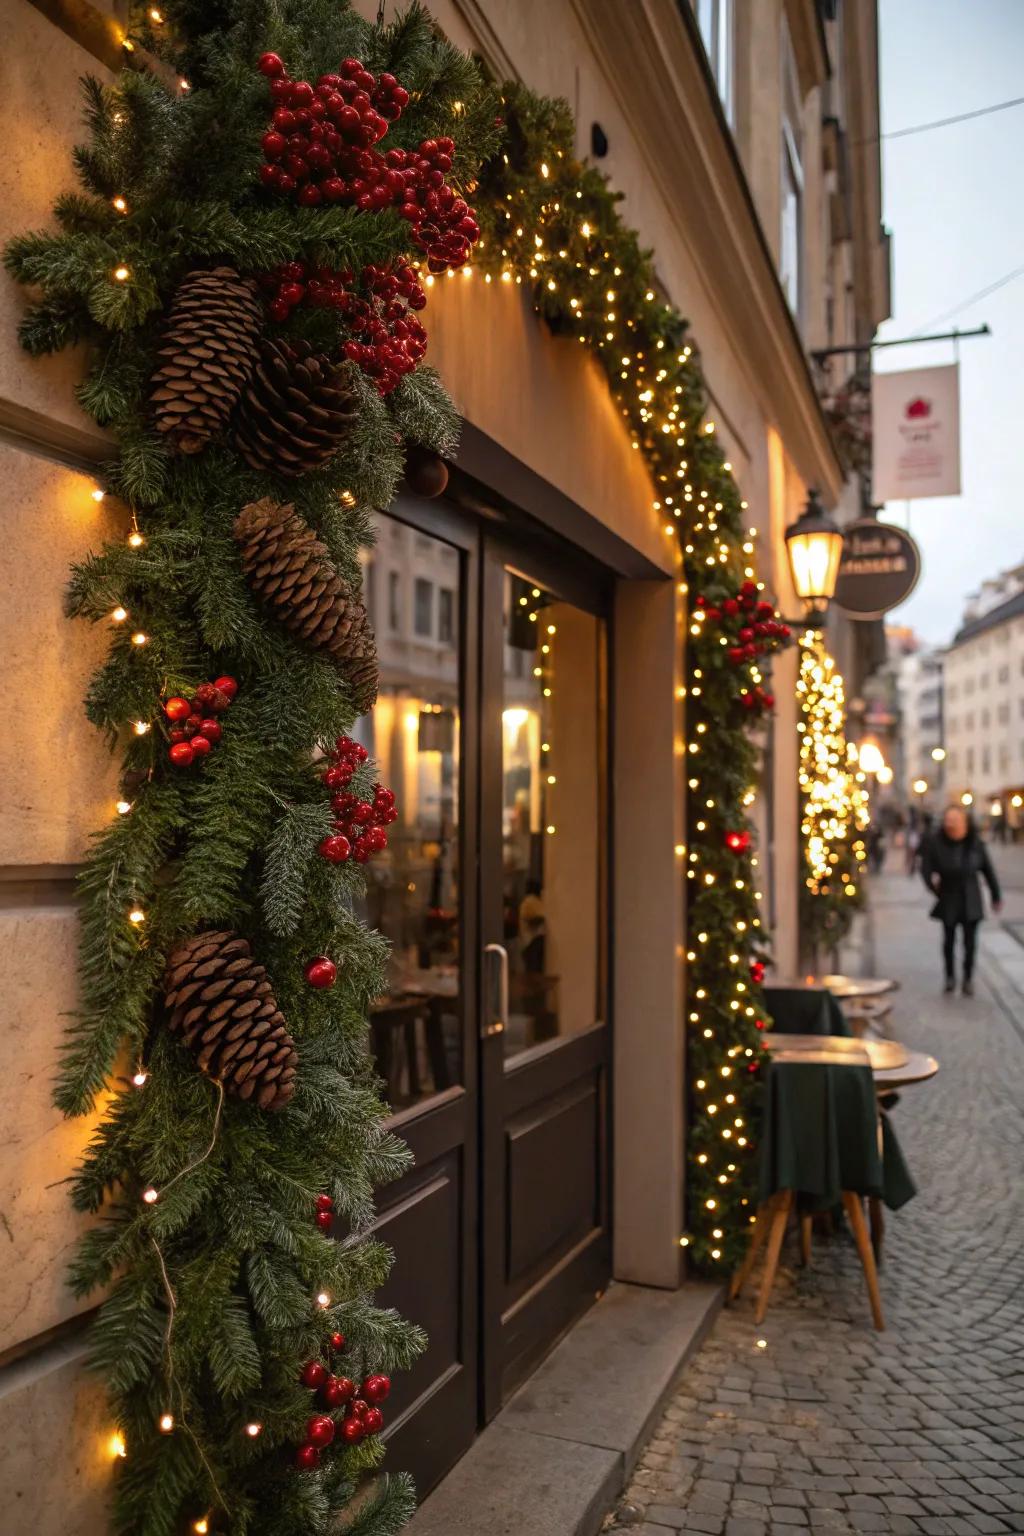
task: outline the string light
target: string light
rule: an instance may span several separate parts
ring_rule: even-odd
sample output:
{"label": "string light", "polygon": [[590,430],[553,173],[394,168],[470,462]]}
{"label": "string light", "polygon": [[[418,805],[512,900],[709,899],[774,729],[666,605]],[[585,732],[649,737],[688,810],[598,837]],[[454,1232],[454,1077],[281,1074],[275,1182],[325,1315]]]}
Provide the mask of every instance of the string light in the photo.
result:
{"label": "string light", "polygon": [[118,815],[126,815],[132,810],[132,803],[124,799],[116,801],[116,811]]}
{"label": "string light", "polygon": [[161,1433],[168,1434],[174,1431],[175,1421],[173,1415],[169,1412],[165,1412],[160,1417],[158,1421],[158,1427]]}
{"label": "string light", "polygon": [[127,1457],[127,1448],[125,1440],[123,1436],[120,1432],[114,1432],[110,1437],[108,1443],[108,1451],[111,1457],[123,1459]]}
{"label": "string light", "polygon": [[329,1307],[331,1303],[331,1296],[322,1290],[316,1297],[316,1303],[321,1309],[325,1309]]}
{"label": "string light", "polygon": [[101,487],[95,487],[90,494],[92,499],[97,503],[101,503],[105,498],[106,493]]}
{"label": "string light", "polygon": [[124,607],[119,605],[113,609],[110,616],[113,623],[123,623],[128,617],[128,612]]}
{"label": "string light", "polygon": [[133,1085],[139,1088],[143,1087],[148,1080],[149,1074],[143,1068],[139,1068],[132,1076],[132,1081]]}
{"label": "string light", "polygon": [[209,1531],[209,1523],[207,1517],[203,1516],[196,1520],[193,1524],[192,1528],[197,1536],[206,1536]]}
{"label": "string light", "polygon": [[255,1439],[261,1434],[263,1427],[261,1423],[253,1421],[246,1424],[245,1428],[245,1432],[248,1437]]}
{"label": "string light", "polygon": [[150,723],[142,720],[136,720],[133,727],[134,733],[138,736],[142,736],[148,733],[150,729]]}
{"label": "string light", "polygon": [[119,195],[112,198],[112,206],[118,213],[126,214],[128,210],[128,204],[124,197]]}
{"label": "string light", "polygon": [[137,631],[132,634],[131,639],[133,645],[140,647],[148,643],[148,637],[143,631]]}
{"label": "string light", "polygon": [[122,264],[115,268],[112,275],[117,282],[126,282],[130,277],[130,269],[126,266]]}
{"label": "string light", "polygon": [[153,1205],[158,1202],[159,1196],[158,1192],[154,1187],[150,1186],[143,1191],[141,1198],[148,1205]]}
{"label": "string light", "polygon": [[145,920],[145,914],[143,910],[139,908],[134,908],[128,912],[128,920],[134,925],[141,925]]}

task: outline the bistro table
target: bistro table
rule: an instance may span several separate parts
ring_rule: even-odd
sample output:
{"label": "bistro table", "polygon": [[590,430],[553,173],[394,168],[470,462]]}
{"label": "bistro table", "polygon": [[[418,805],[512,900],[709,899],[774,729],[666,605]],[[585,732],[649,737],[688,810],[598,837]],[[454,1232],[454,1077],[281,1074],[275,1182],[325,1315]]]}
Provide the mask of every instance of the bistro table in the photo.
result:
{"label": "bistro table", "polygon": [[851,1034],[850,1030],[835,995],[824,986],[798,982],[773,983],[765,984],[764,990],[766,1011],[773,1021],[774,1029],[781,1029],[792,1035],[828,1037]]}
{"label": "bistro table", "polygon": [[829,990],[833,996],[842,1001],[880,997],[898,988],[898,983],[893,980],[884,978],[859,978],[838,974],[831,974],[818,978],[819,984]]}

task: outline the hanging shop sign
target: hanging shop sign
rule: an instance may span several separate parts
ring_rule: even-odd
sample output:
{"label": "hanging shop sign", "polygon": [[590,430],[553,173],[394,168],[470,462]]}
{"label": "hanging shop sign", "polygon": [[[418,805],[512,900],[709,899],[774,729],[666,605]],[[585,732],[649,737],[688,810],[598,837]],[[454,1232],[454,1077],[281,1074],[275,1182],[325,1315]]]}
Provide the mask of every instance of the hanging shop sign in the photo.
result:
{"label": "hanging shop sign", "polygon": [[875,373],[872,378],[873,501],[878,505],[891,500],[906,500],[959,494],[961,489],[958,363],[944,366],[889,373]]}
{"label": "hanging shop sign", "polygon": [[921,570],[920,551],[911,536],[902,529],[870,519],[863,519],[845,528],[834,600],[852,619],[865,620],[878,618],[905,600],[916,586]]}

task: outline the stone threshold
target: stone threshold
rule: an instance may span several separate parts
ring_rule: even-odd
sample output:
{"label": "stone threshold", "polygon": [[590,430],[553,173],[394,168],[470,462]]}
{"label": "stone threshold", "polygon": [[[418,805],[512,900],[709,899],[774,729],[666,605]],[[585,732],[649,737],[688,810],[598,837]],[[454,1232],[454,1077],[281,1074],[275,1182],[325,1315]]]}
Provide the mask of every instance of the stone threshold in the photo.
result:
{"label": "stone threshold", "polygon": [[721,1286],[692,1282],[675,1292],[616,1283],[565,1337],[426,1500],[407,1529],[408,1536],[595,1536],[610,1508],[622,1492],[680,1374],[708,1334],[725,1296]]}

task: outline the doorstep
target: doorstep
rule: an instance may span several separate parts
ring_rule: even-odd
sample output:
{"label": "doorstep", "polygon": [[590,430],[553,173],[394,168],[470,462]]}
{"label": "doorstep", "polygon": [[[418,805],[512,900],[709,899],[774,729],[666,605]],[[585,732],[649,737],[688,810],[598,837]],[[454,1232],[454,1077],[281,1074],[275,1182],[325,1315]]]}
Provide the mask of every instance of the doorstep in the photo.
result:
{"label": "doorstep", "polygon": [[693,1282],[675,1292],[615,1283],[567,1335],[423,1504],[407,1529],[408,1536],[594,1536],[612,1504],[621,1493],[681,1371],[706,1338],[724,1298],[724,1287]]}

